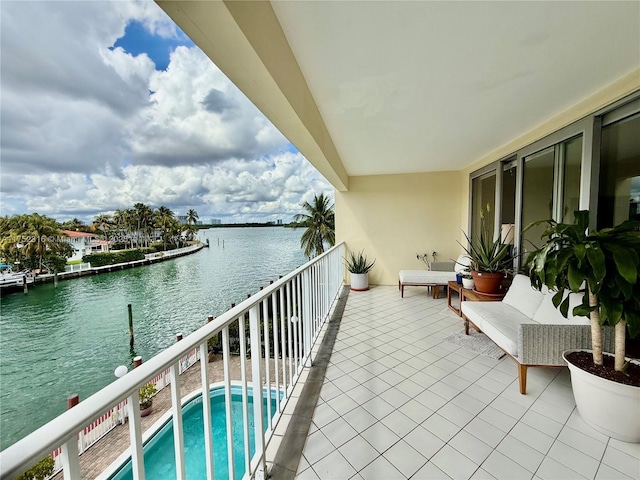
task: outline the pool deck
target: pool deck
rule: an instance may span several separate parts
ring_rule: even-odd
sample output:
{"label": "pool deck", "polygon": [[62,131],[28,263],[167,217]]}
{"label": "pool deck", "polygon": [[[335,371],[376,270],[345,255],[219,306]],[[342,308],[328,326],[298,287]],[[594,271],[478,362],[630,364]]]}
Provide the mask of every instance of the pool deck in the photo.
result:
{"label": "pool deck", "polygon": [[[114,428],[80,456],[80,463],[82,478],[95,478],[114,462],[123,452],[129,448],[129,426],[125,423]],[[167,386],[158,392],[153,401],[153,410],[150,415],[141,419],[143,432],[149,428],[164,414],[171,408],[171,388]],[[200,373],[200,362],[198,361],[180,376],[180,392],[182,397],[201,388]],[[208,363],[210,383],[220,382],[224,379],[222,355],[215,355],[214,361]],[[240,357],[234,356],[230,360],[230,371],[232,380],[241,380]],[[57,480],[63,480],[62,471],[51,478]],[[250,369],[251,365],[247,361],[247,379],[251,377]]]}

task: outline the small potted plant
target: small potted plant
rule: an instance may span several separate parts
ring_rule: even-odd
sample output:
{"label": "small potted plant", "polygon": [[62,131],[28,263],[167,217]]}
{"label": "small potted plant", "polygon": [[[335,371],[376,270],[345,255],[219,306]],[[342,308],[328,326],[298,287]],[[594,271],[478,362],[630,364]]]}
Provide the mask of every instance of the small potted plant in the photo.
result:
{"label": "small potted plant", "polygon": [[141,417],[147,416],[151,413],[152,409],[153,398],[157,392],[155,385],[152,383],[148,383],[139,389],[139,398],[140,406],[141,414],[140,412]]}
{"label": "small potted plant", "polygon": [[[563,294],[567,290],[581,294],[582,302],[573,309],[572,314],[590,317],[592,350],[566,350],[563,356],[569,368],[576,405],[584,421],[600,432],[617,439],[635,443],[640,442],[640,362],[625,358],[625,339],[627,331],[633,338],[640,333],[640,221],[627,221],[612,228],[606,228],[588,233],[589,211],[576,211],[574,224],[563,224],[550,220],[544,221],[549,227],[542,236],[547,241],[542,247],[528,255],[527,264],[532,285],[539,290],[544,286],[557,291],[552,302],[566,318],[569,307],[569,296]],[[615,356],[603,354],[603,325],[615,326]]]}
{"label": "small potted plant", "polygon": [[473,277],[470,272],[466,271],[461,274],[462,278],[462,282],[463,288],[468,289],[473,289],[474,285],[474,282]]}
{"label": "small potted plant", "polygon": [[357,254],[350,252],[350,257],[345,260],[347,270],[350,272],[351,282],[350,290],[355,291],[363,291],[368,290],[369,286],[368,279],[368,273],[373,267],[375,263],[375,258],[373,261],[369,262],[362,250]]}

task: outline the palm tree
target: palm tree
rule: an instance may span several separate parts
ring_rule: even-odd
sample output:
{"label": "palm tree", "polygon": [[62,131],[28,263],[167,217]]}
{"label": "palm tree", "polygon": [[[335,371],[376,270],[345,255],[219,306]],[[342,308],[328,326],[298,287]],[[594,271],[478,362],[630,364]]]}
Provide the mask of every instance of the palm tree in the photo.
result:
{"label": "palm tree", "polygon": [[335,222],[334,205],[330,203],[330,199],[322,194],[314,196],[313,204],[306,202],[301,206],[309,213],[294,215],[294,221],[298,224],[293,228],[305,227],[306,229],[301,238],[301,248],[303,248],[306,256],[310,258],[315,251],[315,257],[324,252],[325,243],[332,247],[335,243]]}
{"label": "palm tree", "polygon": [[115,242],[124,244],[126,249],[126,244],[128,239],[132,240],[131,241],[131,246],[133,249],[133,240],[131,235],[132,231],[131,224],[132,226],[132,210],[126,209],[117,209],[113,216],[113,221],[115,224],[119,237]]}
{"label": "palm tree", "polygon": [[110,215],[106,214],[98,214],[94,219],[90,227],[95,231],[101,231],[105,236],[112,229],[114,222]]}
{"label": "palm tree", "polygon": [[135,217],[137,225],[137,233],[138,237],[144,235],[144,240],[143,245],[148,247],[150,234],[153,227],[153,210],[148,206],[140,202],[135,204],[133,208],[135,213]]}
{"label": "palm tree", "polygon": [[177,222],[174,217],[174,213],[168,208],[164,206],[162,206],[157,209],[155,226],[162,230],[162,235],[164,250],[168,249],[167,248],[167,241],[175,228],[175,225]]}
{"label": "palm tree", "polygon": [[82,221],[77,218],[73,218],[73,219],[66,221],[61,224],[62,229],[74,231],[86,231],[87,227]]}
{"label": "palm tree", "polygon": [[57,222],[52,218],[35,213],[12,216],[8,221],[2,221],[2,229],[9,229],[9,235],[3,236],[2,249],[5,254],[10,254],[14,261],[26,260],[27,264],[31,264],[31,268],[44,268],[52,270],[49,264],[58,264],[56,257],[68,258],[72,253],[72,248],[69,243],[61,239],[61,232]]}
{"label": "palm tree", "polygon": [[193,209],[189,209],[187,215],[187,221],[188,225],[195,224],[199,218],[198,213]]}
{"label": "palm tree", "polygon": [[185,239],[188,241],[193,241],[198,230],[196,226],[188,223],[188,224],[182,226],[182,230],[185,234]]}

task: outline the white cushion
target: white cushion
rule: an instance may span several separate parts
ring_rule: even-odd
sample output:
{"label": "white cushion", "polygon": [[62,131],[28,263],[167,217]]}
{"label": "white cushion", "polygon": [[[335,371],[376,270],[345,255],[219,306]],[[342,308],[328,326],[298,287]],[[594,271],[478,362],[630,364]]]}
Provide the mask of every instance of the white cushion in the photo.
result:
{"label": "white cushion", "polygon": [[428,270],[401,270],[399,273],[399,279],[401,283],[428,284],[445,284],[449,281],[456,281],[455,272],[430,271]]}
{"label": "white cushion", "polygon": [[455,263],[454,270],[456,273],[460,273],[465,271],[470,266],[471,262],[471,261],[470,257],[465,254],[460,254]]}
{"label": "white cushion", "polygon": [[511,355],[517,358],[518,352],[518,333],[519,325],[537,323],[511,306],[502,302],[484,302],[464,301],[461,306],[463,314],[501,348]]}
{"label": "white cushion", "polygon": [[529,277],[518,273],[514,278],[512,283],[502,301],[504,303],[513,307],[529,318],[533,318],[543,299],[544,294],[532,287]]}
{"label": "white cushion", "polygon": [[[539,307],[532,318],[537,322],[543,324],[568,324],[579,325],[584,324],[588,325],[590,321],[589,317],[579,316],[574,316],[572,312],[574,307],[582,303],[582,294],[570,293],[569,302],[568,319],[561,314],[560,310],[553,305],[552,299],[556,292],[552,291],[547,291]],[[566,298],[566,291],[562,299]]]}

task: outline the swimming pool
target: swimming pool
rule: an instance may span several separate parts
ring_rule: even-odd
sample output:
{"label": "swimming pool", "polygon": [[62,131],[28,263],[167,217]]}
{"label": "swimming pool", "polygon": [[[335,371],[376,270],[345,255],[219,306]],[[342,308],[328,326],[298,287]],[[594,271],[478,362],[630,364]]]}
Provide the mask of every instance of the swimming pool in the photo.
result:
{"label": "swimming pool", "polygon": [[[202,403],[202,396],[198,395],[183,405],[183,434],[186,477],[196,479],[206,478],[206,471]],[[176,479],[172,420],[171,416],[167,421],[143,446],[146,478],[157,480]],[[227,440],[224,387],[215,387],[210,390],[214,463],[214,477],[222,479],[229,478],[227,456]],[[245,471],[243,429],[242,396],[241,387],[232,385],[232,414],[234,449],[235,471],[236,478],[242,478]],[[109,477],[110,480],[133,480],[130,457],[128,461]],[[248,398],[249,402],[249,414],[250,450],[252,456],[255,451],[253,420],[253,397],[249,388]],[[267,426],[267,394],[263,397],[264,413],[264,425]],[[271,393],[271,412],[275,413],[276,407],[275,391]]]}

